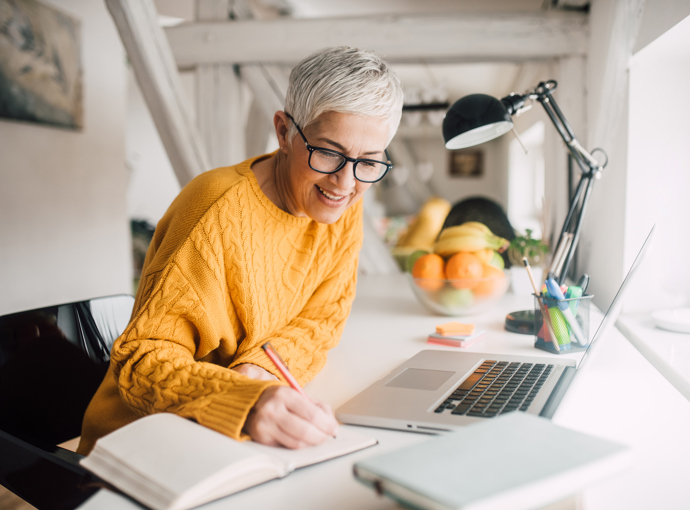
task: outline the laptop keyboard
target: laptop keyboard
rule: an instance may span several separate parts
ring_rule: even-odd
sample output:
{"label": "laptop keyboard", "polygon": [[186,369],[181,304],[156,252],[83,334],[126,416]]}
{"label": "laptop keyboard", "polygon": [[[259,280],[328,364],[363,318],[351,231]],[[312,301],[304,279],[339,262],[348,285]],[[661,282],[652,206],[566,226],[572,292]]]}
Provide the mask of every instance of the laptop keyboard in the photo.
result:
{"label": "laptop keyboard", "polygon": [[493,417],[500,414],[518,410],[526,412],[551,372],[554,365],[487,360],[456,388],[454,392],[434,411],[439,414],[447,409],[452,410],[452,415],[464,415],[476,417]]}

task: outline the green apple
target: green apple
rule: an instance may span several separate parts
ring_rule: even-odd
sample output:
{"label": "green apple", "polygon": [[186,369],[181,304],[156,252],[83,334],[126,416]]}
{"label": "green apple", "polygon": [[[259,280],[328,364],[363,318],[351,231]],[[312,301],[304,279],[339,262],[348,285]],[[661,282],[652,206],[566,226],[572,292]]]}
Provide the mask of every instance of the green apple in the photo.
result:
{"label": "green apple", "polygon": [[391,249],[391,253],[398,264],[398,265],[402,271],[406,271],[406,265],[407,259],[414,250],[410,248],[404,247],[395,247]]}
{"label": "green apple", "polygon": [[428,251],[424,250],[416,250],[407,257],[405,267],[407,272],[410,273],[412,272],[412,269],[416,261],[422,256],[429,253]]}
{"label": "green apple", "polygon": [[499,253],[494,251],[492,259],[489,262],[489,264],[499,269],[503,270],[505,267],[505,263],[503,258]]}
{"label": "green apple", "polygon": [[447,287],[440,291],[438,298],[441,305],[447,308],[452,309],[462,308],[471,306],[474,301],[473,292],[469,289],[459,289]]}

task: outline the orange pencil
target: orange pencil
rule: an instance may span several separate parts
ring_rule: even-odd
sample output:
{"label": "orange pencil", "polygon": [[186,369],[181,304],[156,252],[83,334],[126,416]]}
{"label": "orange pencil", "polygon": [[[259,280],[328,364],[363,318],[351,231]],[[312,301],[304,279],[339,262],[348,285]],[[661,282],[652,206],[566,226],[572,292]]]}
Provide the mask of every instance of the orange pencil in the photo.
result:
{"label": "orange pencil", "polygon": [[[312,399],[307,395],[291,373],[289,371],[286,364],[275,350],[270,344],[270,342],[266,342],[262,347],[266,354],[286,380],[291,387],[292,388],[297,391],[310,402],[314,403]],[[334,435],[330,437],[336,438],[336,436]]]}
{"label": "orange pencil", "polygon": [[547,326],[548,331],[555,350],[560,353],[560,348],[552,325],[550,321],[550,316],[548,312],[548,309],[543,302],[532,273],[530,265],[527,258],[523,256],[523,263],[526,268],[530,280],[533,287],[542,316],[544,322]]}
{"label": "orange pencil", "polygon": [[290,386],[292,388],[300,393],[304,397],[311,401],[309,397],[293,376],[289,371],[286,364],[275,350],[270,344],[270,342],[266,342],[262,347],[266,354],[273,363],[277,369],[283,376]]}

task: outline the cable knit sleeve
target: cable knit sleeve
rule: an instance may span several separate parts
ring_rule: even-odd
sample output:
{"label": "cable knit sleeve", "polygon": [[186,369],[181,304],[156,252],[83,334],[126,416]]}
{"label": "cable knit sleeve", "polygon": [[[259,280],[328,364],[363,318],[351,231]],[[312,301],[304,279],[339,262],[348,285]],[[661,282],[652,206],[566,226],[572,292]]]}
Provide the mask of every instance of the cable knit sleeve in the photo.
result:
{"label": "cable knit sleeve", "polygon": [[248,363],[257,365],[283,379],[260,347],[268,340],[287,364],[291,372],[303,387],[326,365],[327,351],[337,345],[341,336],[355,296],[357,273],[358,257],[362,242],[362,213],[360,205],[353,213],[345,230],[342,240],[331,253],[339,255],[332,262],[330,271],[307,301],[301,312],[282,328],[257,341],[243,343],[239,346],[237,355],[231,366]]}
{"label": "cable knit sleeve", "polygon": [[265,389],[284,382],[253,380],[230,369],[240,363],[253,363],[278,375],[260,346],[270,340],[303,385],[324,366],[327,351],[338,343],[354,297],[358,254],[362,240],[362,203],[353,204],[337,221],[329,225],[291,215],[275,206],[263,193],[250,167],[255,158],[239,165],[205,172],[185,187],[158,224],[146,260],[131,322],[112,348],[110,369],[85,414],[80,452],[87,453],[98,438],[144,415],[166,411],[191,419],[235,439],[246,439],[242,431],[247,415]]}
{"label": "cable knit sleeve", "polygon": [[[213,319],[205,304],[214,298],[221,305],[225,301],[220,290],[213,296],[198,295],[199,282],[215,278],[213,272],[194,258],[193,254],[185,256],[186,266],[193,266],[194,282],[185,276],[190,270],[182,270],[175,261],[168,266],[150,295],[121,337],[114,344],[111,355],[111,362],[122,399],[139,414],[146,415],[158,412],[169,412],[192,419],[203,425],[236,439],[247,439],[241,431],[248,413],[264,389],[279,382],[253,380],[217,364],[199,361],[201,355],[214,349],[230,329]],[[220,289],[217,285],[205,285],[207,289]],[[193,251],[193,247],[188,244],[187,249]]]}

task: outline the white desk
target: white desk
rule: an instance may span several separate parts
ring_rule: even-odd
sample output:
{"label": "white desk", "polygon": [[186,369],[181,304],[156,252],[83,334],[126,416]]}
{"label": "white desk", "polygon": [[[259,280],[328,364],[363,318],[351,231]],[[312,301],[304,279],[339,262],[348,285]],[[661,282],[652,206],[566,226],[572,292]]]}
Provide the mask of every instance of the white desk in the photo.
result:
{"label": "white desk", "polygon": [[[588,362],[586,377],[577,377],[553,419],[556,423],[633,446],[636,457],[635,466],[623,474],[588,489],[579,498],[577,508],[589,510],[634,509],[690,509],[690,405],[625,339],[617,330],[612,330]],[[444,318],[430,314],[417,302],[402,275],[360,277],[356,301],[339,346],[331,351],[325,368],[307,387],[308,393],[337,407],[422,349],[454,350],[426,344],[426,337]],[[207,505],[203,509],[277,509],[328,510],[351,509],[366,510],[399,508],[391,501],[380,497],[357,482],[352,475],[352,465],[356,460],[429,439],[424,435],[363,427],[364,432],[377,438],[379,445],[347,456],[294,472],[284,479],[270,482]],[[477,352],[555,356],[532,348],[533,337],[508,333],[502,328],[506,312],[531,308],[532,298],[509,295],[491,312],[467,319],[488,330],[485,339],[468,349]],[[129,508],[129,503],[115,495],[97,508]]]}
{"label": "white desk", "polygon": [[617,323],[618,327],[626,337],[654,367],[690,401],[690,333],[683,333],[664,330],[656,327],[650,313],[641,313],[622,316]]}

